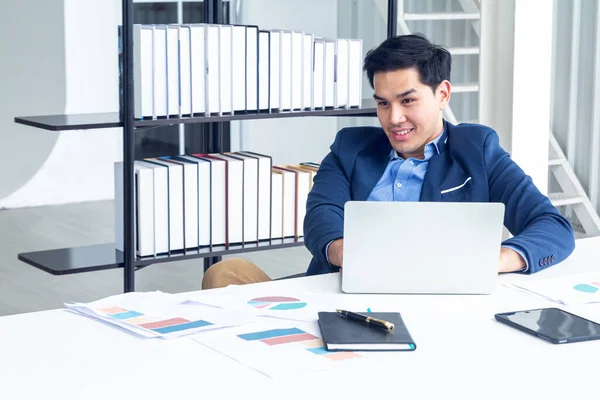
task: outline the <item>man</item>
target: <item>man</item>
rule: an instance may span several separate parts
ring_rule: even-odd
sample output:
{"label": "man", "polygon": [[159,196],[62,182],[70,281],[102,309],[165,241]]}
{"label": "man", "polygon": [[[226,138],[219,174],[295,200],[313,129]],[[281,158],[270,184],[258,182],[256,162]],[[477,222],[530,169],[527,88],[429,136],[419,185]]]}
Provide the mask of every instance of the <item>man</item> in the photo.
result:
{"label": "man", "polygon": [[[451,89],[450,79],[451,57],[447,50],[432,44],[421,35],[405,35],[388,39],[366,55],[364,67],[377,104],[377,114],[382,128],[370,127],[345,128],[338,133],[329,153],[322,162],[307,200],[307,211],[304,223],[305,244],[313,256],[306,275],[320,274],[338,271],[343,265],[343,237],[344,205],[348,200],[371,201],[434,201],[501,202],[506,206],[504,224],[514,236],[502,243],[498,272],[533,273],[565,260],[575,248],[572,226],[538,190],[531,180],[500,146],[496,132],[491,128],[474,124],[453,125],[443,120],[443,111],[450,99]],[[262,281],[270,279],[252,263],[235,260],[214,265],[208,271],[202,286],[209,287]]]}

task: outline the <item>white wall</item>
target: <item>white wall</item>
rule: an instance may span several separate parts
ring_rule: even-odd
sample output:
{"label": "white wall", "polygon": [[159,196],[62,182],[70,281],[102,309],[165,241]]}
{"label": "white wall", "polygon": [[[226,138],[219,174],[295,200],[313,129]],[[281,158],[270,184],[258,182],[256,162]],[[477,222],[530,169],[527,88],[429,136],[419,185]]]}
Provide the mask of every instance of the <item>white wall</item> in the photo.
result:
{"label": "white wall", "polygon": [[[548,157],[550,113],[552,50],[553,2],[545,0],[518,1],[507,0],[503,1],[482,1],[481,44],[482,63],[480,73],[480,123],[494,127],[500,136],[501,144],[532,179],[534,183],[542,193],[547,193],[548,183]],[[535,20],[535,30],[531,27]]]}
{"label": "white wall", "polygon": [[[535,184],[543,193],[547,193],[548,183],[548,156],[550,121],[550,104],[551,92],[553,5],[552,1],[539,0],[535,1],[516,1],[515,6],[515,31],[513,77],[512,132],[511,157],[532,177]],[[532,29],[532,21],[535,21],[535,29]]]}
{"label": "white wall", "polygon": [[46,114],[56,114],[64,112],[65,100],[65,64],[63,0],[4,0],[0,14],[0,52],[2,60],[0,64],[0,144],[0,199],[4,198],[25,184],[36,172],[44,162],[53,148],[58,136],[55,132],[43,131],[14,123],[14,117],[19,116]]}
{"label": "white wall", "polygon": [[[17,57],[6,57],[9,69],[21,69],[22,82],[8,90],[18,103],[13,109],[2,107],[3,119],[20,115],[118,112],[118,80],[117,27],[120,22],[120,2],[116,0],[71,0],[39,1],[38,5],[15,0],[14,5],[4,16],[22,32],[29,32],[18,46],[11,46],[10,52]],[[0,135],[19,136],[18,145],[9,150],[3,146],[3,152],[12,152],[8,157],[0,157],[0,162],[10,166],[10,174],[6,173],[10,185],[0,188],[0,207],[10,208],[109,199],[113,198],[113,162],[121,158],[121,129],[66,131],[59,134],[13,125],[0,130]],[[44,53],[43,64],[53,66],[52,74],[39,74],[43,67],[37,42],[48,42],[53,51]],[[10,35],[2,35],[2,44]],[[39,14],[32,20],[30,12]],[[10,74],[2,73],[1,77],[8,78]],[[28,3],[19,7],[16,3]],[[7,166],[0,166],[5,172]],[[23,169],[30,173],[24,174]]]}

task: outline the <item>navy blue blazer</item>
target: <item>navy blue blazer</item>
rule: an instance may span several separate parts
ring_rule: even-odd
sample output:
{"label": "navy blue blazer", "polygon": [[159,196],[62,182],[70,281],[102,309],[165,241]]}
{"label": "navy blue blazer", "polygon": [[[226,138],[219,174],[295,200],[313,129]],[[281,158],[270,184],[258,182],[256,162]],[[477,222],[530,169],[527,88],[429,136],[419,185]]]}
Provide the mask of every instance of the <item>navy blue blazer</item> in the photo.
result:
{"label": "navy blue blazer", "polygon": [[[420,195],[420,201],[463,202],[502,202],[505,206],[504,225],[514,236],[503,243],[513,246],[525,255],[529,266],[527,273],[534,273],[564,260],[570,255],[575,246],[573,229],[570,224],[535,186],[531,180],[500,146],[497,133],[491,128],[475,124],[460,124],[455,126],[444,120],[444,125],[447,136],[446,150],[430,159]],[[365,201],[383,174],[388,163],[391,146],[382,128],[372,127],[343,128],[337,135],[329,153],[322,162],[307,201],[307,208],[304,224],[304,242],[313,257],[306,275],[334,272],[340,269],[329,267],[325,253],[328,242],[343,237],[344,205],[349,200]],[[444,190],[464,185],[460,189],[441,194]]]}

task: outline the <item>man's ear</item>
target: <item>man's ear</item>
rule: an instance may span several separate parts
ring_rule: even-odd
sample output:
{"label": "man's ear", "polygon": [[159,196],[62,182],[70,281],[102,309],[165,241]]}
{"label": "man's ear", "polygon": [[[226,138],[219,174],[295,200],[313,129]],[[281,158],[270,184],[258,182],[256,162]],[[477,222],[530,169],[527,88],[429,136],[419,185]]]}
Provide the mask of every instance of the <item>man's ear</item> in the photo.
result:
{"label": "man's ear", "polygon": [[440,103],[440,110],[443,110],[449,102],[450,101],[451,89],[451,85],[449,81],[445,80],[440,83],[440,84],[437,89],[437,93],[439,97]]}

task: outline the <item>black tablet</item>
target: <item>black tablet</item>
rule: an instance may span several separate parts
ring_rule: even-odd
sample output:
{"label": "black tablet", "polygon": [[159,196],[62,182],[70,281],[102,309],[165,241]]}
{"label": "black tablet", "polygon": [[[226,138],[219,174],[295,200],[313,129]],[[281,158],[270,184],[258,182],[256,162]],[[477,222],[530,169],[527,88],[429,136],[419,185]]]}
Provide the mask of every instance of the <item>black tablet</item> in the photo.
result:
{"label": "black tablet", "polygon": [[600,339],[600,324],[581,317],[557,308],[545,308],[541,309],[526,310],[513,312],[501,313],[495,315],[496,320],[523,331],[551,342],[557,344],[594,340]]}

